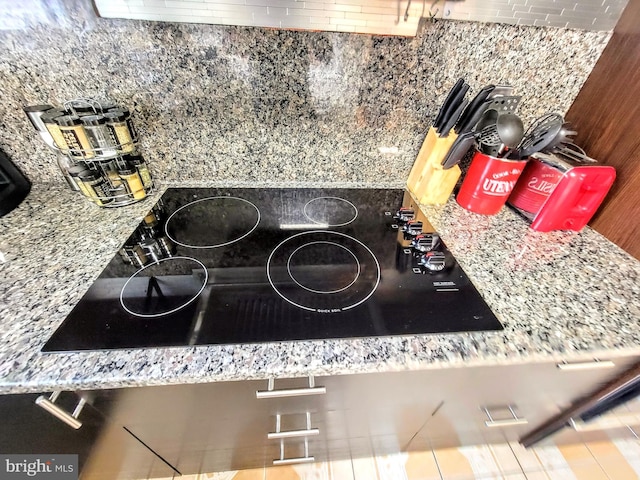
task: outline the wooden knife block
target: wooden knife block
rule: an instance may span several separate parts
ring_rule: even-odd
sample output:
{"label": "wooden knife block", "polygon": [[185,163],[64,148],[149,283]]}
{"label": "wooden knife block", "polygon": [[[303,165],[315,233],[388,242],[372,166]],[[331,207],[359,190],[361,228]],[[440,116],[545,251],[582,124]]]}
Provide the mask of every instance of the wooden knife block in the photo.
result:
{"label": "wooden knife block", "polygon": [[407,188],[421,204],[430,205],[437,205],[446,203],[450,196],[461,174],[460,167],[456,165],[448,169],[443,169],[441,164],[457,137],[453,130],[445,137],[438,137],[434,127],[431,127],[428,132],[412,168],[407,183]]}

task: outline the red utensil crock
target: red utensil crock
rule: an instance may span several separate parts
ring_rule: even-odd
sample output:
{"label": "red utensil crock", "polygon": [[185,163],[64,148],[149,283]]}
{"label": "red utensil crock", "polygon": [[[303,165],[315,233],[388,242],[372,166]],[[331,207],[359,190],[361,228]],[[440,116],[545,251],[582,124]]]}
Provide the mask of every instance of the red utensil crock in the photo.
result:
{"label": "red utensil crock", "polygon": [[515,184],[527,163],[527,159],[515,160],[494,157],[480,152],[476,152],[456,198],[457,202],[464,208],[475,213],[487,215],[493,215],[499,212],[509,196]]}

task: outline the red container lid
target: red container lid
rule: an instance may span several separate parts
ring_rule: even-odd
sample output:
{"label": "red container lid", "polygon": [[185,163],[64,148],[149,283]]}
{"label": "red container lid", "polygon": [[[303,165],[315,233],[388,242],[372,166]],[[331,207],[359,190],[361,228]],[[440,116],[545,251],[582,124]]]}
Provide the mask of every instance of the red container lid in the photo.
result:
{"label": "red container lid", "polygon": [[610,189],[616,176],[615,168],[608,166],[577,166],[564,173],[557,186],[549,196],[532,222],[530,227],[535,230],[545,232],[556,230],[570,230],[579,231],[590,221]]}

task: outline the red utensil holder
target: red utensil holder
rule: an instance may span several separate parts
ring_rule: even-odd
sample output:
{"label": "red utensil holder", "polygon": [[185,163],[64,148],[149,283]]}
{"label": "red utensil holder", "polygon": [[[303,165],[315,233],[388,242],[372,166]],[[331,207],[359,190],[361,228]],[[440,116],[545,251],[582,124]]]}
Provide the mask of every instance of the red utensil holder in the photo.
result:
{"label": "red utensil holder", "polygon": [[456,198],[457,202],[464,208],[475,213],[487,215],[493,215],[499,212],[509,196],[515,184],[527,163],[527,159],[521,160],[514,160],[494,157],[480,152],[476,152]]}

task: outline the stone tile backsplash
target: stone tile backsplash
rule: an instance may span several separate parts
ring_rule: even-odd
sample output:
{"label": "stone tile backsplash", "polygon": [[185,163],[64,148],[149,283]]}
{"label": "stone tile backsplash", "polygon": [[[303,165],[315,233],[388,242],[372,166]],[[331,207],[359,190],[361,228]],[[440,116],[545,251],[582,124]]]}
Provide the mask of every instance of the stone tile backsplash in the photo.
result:
{"label": "stone tile backsplash", "polygon": [[472,95],[486,83],[512,84],[523,99],[518,111],[527,123],[547,111],[567,111],[609,39],[609,32],[451,21],[421,22],[415,38],[328,32],[308,32],[260,28],[97,18],[88,0],[31,0],[3,9],[0,34],[0,146],[33,182],[62,182],[54,156],[38,138],[21,109],[26,104],[57,103],[79,97],[106,99],[130,107],[141,138],[140,148],[157,178],[170,181],[207,179],[283,182],[367,182],[378,185],[406,178],[427,130],[449,88],[462,75],[472,85]]}

